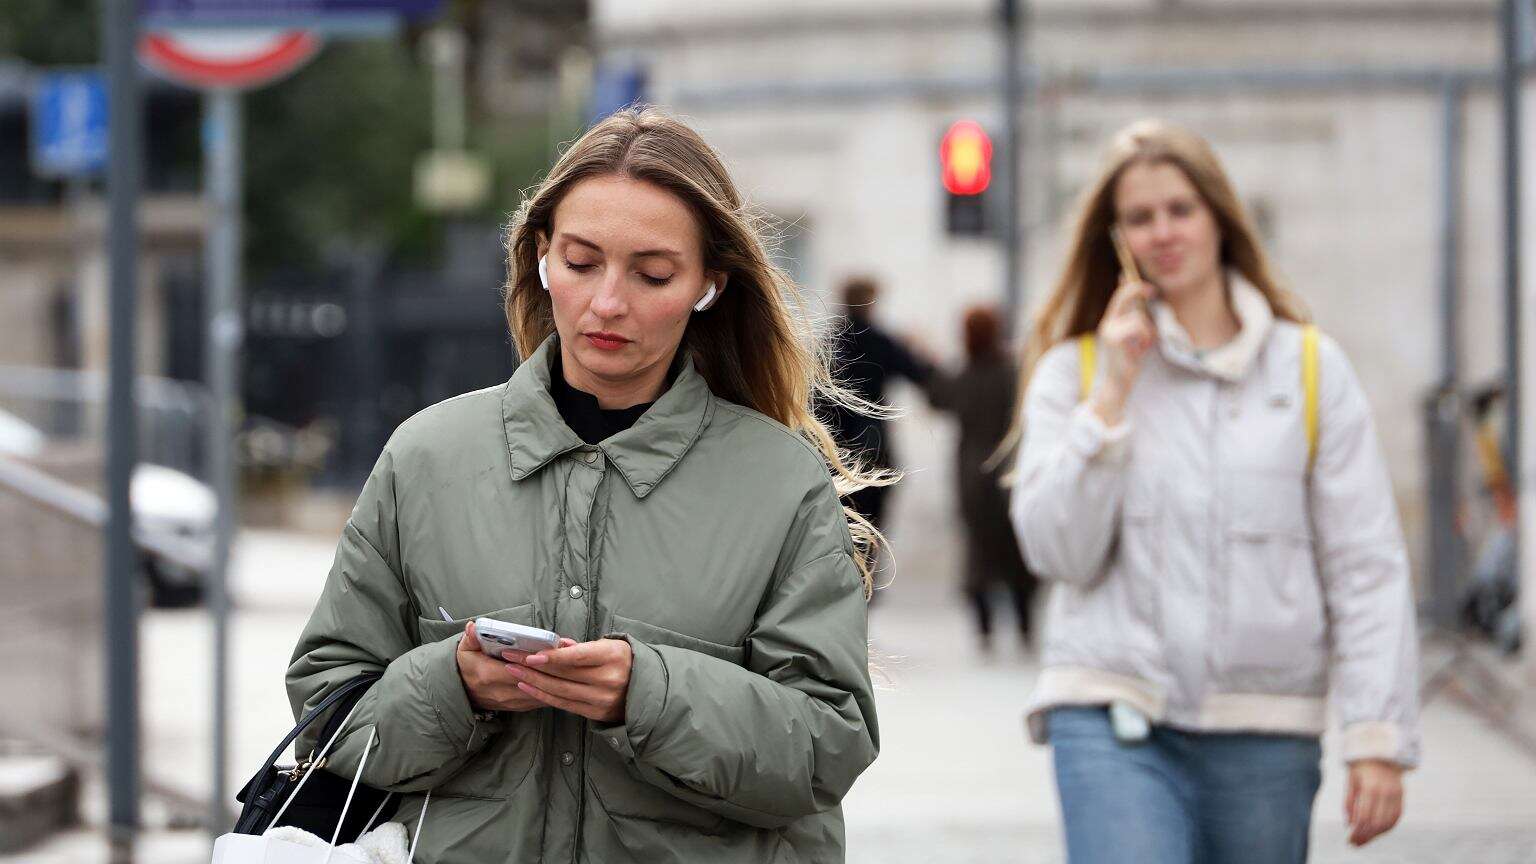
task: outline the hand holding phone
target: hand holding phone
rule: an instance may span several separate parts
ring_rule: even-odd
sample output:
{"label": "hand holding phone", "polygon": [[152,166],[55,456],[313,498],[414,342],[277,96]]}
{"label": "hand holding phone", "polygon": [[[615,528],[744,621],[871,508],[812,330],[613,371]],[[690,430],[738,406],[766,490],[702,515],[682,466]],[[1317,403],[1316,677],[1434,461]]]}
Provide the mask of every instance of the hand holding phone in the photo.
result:
{"label": "hand holding phone", "polygon": [[[1123,275],[1123,281],[1132,282],[1146,282],[1140,273],[1133,253],[1118,226],[1112,225],[1109,230],[1110,235]],[[1158,287],[1147,281],[1147,283],[1153,290],[1155,296]]]}
{"label": "hand holding phone", "polygon": [[499,644],[481,640],[474,622],[468,622],[455,652],[456,662],[461,680],[472,707],[480,711],[522,712],[541,709],[544,704],[518,689],[519,680],[509,672],[510,662],[499,655],[503,649]]}
{"label": "hand holding phone", "polygon": [[1102,386],[1095,388],[1092,399],[1095,412],[1106,425],[1115,426],[1121,422],[1127,398],[1139,374],[1143,359],[1156,341],[1156,327],[1147,304],[1154,296],[1154,287],[1142,280],[1133,255],[1116,226],[1110,226],[1109,233],[1123,272],[1123,278],[1111,297],[1098,329],[1098,340],[1105,356],[1105,373]]}

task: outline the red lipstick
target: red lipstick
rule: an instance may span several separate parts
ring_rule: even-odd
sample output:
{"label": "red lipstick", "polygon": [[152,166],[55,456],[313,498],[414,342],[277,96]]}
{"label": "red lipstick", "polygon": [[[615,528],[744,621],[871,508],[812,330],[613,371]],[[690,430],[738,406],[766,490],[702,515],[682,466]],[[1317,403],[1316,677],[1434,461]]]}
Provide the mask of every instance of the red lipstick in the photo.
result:
{"label": "red lipstick", "polygon": [[615,351],[623,348],[632,341],[617,334],[601,331],[583,334],[593,346],[606,351]]}

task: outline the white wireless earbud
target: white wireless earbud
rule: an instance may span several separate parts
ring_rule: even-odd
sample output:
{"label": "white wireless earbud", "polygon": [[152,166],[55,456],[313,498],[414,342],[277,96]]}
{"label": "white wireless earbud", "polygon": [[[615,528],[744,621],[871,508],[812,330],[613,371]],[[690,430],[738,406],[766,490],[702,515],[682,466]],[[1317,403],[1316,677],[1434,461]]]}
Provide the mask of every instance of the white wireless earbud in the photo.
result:
{"label": "white wireless earbud", "polygon": [[549,283],[547,273],[547,269],[546,256],[540,256],[538,263],[538,273],[541,284],[544,290],[549,291]]}
{"label": "white wireless earbud", "polygon": [[705,294],[697,304],[693,307],[694,311],[700,312],[704,311],[710,307],[718,294],[714,282],[709,282],[706,287],[707,289]]}

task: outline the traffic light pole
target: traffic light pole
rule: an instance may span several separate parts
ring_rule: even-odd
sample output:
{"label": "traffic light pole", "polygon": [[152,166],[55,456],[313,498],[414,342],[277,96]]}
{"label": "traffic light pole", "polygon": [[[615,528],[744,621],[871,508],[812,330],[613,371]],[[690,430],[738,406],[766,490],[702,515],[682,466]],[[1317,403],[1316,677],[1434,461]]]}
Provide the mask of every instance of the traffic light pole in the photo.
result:
{"label": "traffic light pole", "polygon": [[1023,141],[1019,117],[1024,108],[1020,103],[1020,5],[1025,0],[1000,0],[1000,16],[1002,36],[1001,107],[1004,133],[1000,163],[1003,188],[1001,204],[1002,218],[1000,226],[1004,262],[1003,271],[1004,323],[1005,334],[1014,334],[1020,313],[1022,287],[1021,184]]}

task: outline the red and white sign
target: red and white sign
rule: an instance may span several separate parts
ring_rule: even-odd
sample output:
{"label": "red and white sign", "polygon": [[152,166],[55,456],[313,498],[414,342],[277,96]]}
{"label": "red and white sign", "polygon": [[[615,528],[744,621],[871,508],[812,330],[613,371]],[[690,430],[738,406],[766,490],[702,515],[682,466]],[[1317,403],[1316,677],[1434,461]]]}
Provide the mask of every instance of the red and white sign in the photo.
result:
{"label": "red and white sign", "polygon": [[322,40],[315,33],[303,30],[219,29],[179,29],[146,33],[141,38],[138,52],[141,62],[163,76],[191,87],[243,89],[262,85],[287,75],[302,66],[318,52]]}

